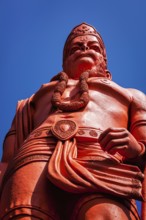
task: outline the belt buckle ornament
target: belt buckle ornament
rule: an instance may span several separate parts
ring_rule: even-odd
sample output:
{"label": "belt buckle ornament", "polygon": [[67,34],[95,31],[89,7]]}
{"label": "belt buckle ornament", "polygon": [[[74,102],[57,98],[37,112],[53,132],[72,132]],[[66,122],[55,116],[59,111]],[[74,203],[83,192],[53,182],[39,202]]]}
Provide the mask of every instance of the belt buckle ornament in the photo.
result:
{"label": "belt buckle ornament", "polygon": [[76,123],[72,120],[60,120],[56,122],[51,129],[52,132],[54,136],[58,138],[60,140],[66,140],[72,138],[76,133],[78,129],[78,127]]}

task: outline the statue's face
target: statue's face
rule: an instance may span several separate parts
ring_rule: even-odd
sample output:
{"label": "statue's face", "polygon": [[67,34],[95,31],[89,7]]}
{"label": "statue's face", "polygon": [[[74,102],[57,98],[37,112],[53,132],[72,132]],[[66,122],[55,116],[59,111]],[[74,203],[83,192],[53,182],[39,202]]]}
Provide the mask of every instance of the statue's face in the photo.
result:
{"label": "statue's face", "polygon": [[101,50],[99,43],[96,37],[91,35],[88,35],[84,36],[80,36],[75,38],[71,41],[68,55],[64,63],[64,71],[68,74],[70,78],[78,79],[82,72],[87,71],[85,70],[90,70],[102,64],[106,65],[105,64],[105,63]]}

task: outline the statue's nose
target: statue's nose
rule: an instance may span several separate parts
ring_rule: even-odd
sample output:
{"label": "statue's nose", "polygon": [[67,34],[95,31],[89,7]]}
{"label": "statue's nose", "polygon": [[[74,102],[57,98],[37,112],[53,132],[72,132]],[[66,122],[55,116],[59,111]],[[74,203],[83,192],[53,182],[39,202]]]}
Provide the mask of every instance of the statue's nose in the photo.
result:
{"label": "statue's nose", "polygon": [[83,44],[81,47],[82,51],[83,49],[84,51],[89,49],[89,47],[88,46]]}

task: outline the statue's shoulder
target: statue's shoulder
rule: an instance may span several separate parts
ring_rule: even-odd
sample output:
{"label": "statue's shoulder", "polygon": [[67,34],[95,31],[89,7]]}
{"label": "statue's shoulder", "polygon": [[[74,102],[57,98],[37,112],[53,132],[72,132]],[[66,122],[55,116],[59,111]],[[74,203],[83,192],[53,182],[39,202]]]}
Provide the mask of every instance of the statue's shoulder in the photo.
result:
{"label": "statue's shoulder", "polygon": [[132,99],[132,103],[139,106],[143,106],[143,107],[146,111],[146,96],[142,91],[135,89],[131,88],[127,88],[127,90],[131,95]]}
{"label": "statue's shoulder", "polygon": [[37,94],[41,92],[42,93],[48,91],[54,90],[54,87],[58,81],[53,81],[46,83],[41,85],[41,86],[37,92],[34,94]]}
{"label": "statue's shoulder", "polygon": [[127,88],[123,87],[115,82],[105,78],[100,78],[94,77],[89,80],[89,84],[91,84],[93,89],[97,90],[101,90],[103,92],[108,92],[108,93],[113,95],[117,99],[124,100],[128,102],[129,104],[132,103],[134,107],[135,106],[145,106],[146,104],[146,95],[142,92],[139,90],[131,88]]}
{"label": "statue's shoulder", "polygon": [[17,113],[19,110],[19,112],[23,109],[27,107],[25,106],[30,106],[39,103],[44,99],[45,99],[49,100],[52,96],[53,91],[55,86],[58,81],[54,81],[41,85],[41,87],[35,92],[37,93],[32,94],[29,98],[23,99],[18,101],[16,109]]}
{"label": "statue's shoulder", "polygon": [[141,91],[137,89],[131,88],[127,88],[127,90],[130,94],[131,93],[132,96],[136,98],[142,98],[142,99],[146,97],[146,95]]}
{"label": "statue's shoulder", "polygon": [[89,82],[93,89],[102,91],[103,92],[111,94],[116,97],[117,97],[117,96],[122,98],[122,97],[126,99],[130,102],[130,101],[132,98],[132,93],[127,89],[121,86],[115,82],[106,78],[101,78],[93,77],[95,78],[91,78]]}
{"label": "statue's shoulder", "polygon": [[141,91],[137,89],[131,88],[125,88],[119,85],[114,82],[112,82],[112,86],[113,85],[120,90],[126,95],[124,96],[128,96],[132,103],[143,105],[142,103],[145,103],[146,106],[146,95]]}
{"label": "statue's shoulder", "polygon": [[42,85],[41,86],[38,90],[33,96],[33,97],[32,101],[36,101],[41,98],[45,96],[49,96],[52,95],[53,92],[56,84],[57,84],[58,81],[51,81],[53,82],[49,82]]}

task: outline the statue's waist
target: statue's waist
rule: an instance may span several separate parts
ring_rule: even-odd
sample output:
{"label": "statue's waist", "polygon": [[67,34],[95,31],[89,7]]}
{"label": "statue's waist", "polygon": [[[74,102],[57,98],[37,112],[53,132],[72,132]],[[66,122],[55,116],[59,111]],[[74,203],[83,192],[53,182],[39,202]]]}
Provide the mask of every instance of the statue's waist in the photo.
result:
{"label": "statue's waist", "polygon": [[[37,139],[52,138],[50,139],[55,138],[56,142],[58,140],[64,141],[69,140],[72,138],[76,138],[77,142],[86,143],[87,143],[87,141],[89,146],[89,142],[96,143],[97,146],[98,144],[98,149],[100,150],[99,154],[105,154],[107,158],[108,153],[103,151],[103,150],[98,142],[98,139],[102,131],[100,128],[86,127],[79,127],[75,121],[71,120],[65,120],[67,119],[63,120],[60,120],[55,123],[54,124],[53,126],[43,127],[41,127],[32,132],[28,138],[27,141],[30,141],[35,139],[35,142]],[[114,157],[115,158],[116,157],[118,161],[122,161],[122,157],[117,152],[114,156],[110,155],[110,158]],[[97,152],[97,147],[96,150]]]}
{"label": "statue's waist", "polygon": [[[100,128],[86,127],[79,127],[76,129],[75,130],[73,129],[69,131],[68,132],[63,130],[64,128],[62,128],[62,132],[60,129],[54,131],[52,128],[53,127],[43,127],[34,131],[29,135],[28,139],[41,138],[51,137],[53,136],[57,138],[57,139],[64,140],[70,139],[70,138],[74,137],[78,140],[76,141],[85,141],[94,142],[98,142],[98,139],[102,131]],[[63,127],[63,125],[61,126]]]}

